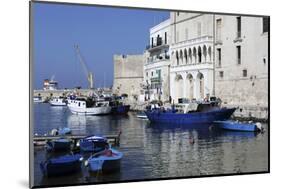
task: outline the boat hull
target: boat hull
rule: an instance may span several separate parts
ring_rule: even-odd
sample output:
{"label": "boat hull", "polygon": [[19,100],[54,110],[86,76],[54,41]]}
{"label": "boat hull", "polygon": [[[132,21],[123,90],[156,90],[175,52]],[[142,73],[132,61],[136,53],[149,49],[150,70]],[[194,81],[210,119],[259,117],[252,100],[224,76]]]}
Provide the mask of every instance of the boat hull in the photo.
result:
{"label": "boat hull", "polygon": [[63,156],[58,158],[54,158],[41,163],[41,165],[40,163],[41,170],[45,176],[51,177],[52,176],[61,176],[77,172],[81,170],[82,156],[80,155],[74,155],[70,156]]}
{"label": "boat hull", "polygon": [[234,131],[240,131],[251,132],[255,132],[259,131],[258,127],[254,124],[236,123],[238,122],[228,121],[215,121],[214,123],[221,129],[229,130]]}
{"label": "boat hull", "polygon": [[123,105],[121,106],[116,106],[112,107],[112,111],[111,109],[112,114],[127,114],[130,109],[130,105]]}
{"label": "boat hull", "polygon": [[146,111],[147,118],[153,123],[159,123],[180,124],[184,124],[205,123],[211,123],[215,121],[225,120],[229,119],[235,110],[235,108],[229,108],[231,109],[223,108],[207,112],[201,112],[185,113],[187,114],[182,113],[164,112],[159,111],[161,110],[156,110]]}
{"label": "boat hull", "polygon": [[111,149],[114,155],[115,156],[106,156],[102,155],[97,157],[90,157],[88,160],[90,170],[93,172],[101,171],[105,173],[109,173],[119,171],[121,166],[121,160],[123,156],[123,154],[117,150]]}
{"label": "boat hull", "polygon": [[98,107],[86,108],[82,108],[70,106],[68,106],[70,110],[73,114],[84,115],[101,115],[110,114],[111,110],[111,107],[108,106],[104,107]]}
{"label": "boat hull", "polygon": [[61,102],[49,101],[50,105],[55,106],[65,106],[68,105],[64,102]]}
{"label": "boat hull", "polygon": [[59,140],[51,141],[46,143],[47,151],[51,152],[55,152],[70,151],[71,147],[71,141],[70,141],[66,139],[57,139]]}

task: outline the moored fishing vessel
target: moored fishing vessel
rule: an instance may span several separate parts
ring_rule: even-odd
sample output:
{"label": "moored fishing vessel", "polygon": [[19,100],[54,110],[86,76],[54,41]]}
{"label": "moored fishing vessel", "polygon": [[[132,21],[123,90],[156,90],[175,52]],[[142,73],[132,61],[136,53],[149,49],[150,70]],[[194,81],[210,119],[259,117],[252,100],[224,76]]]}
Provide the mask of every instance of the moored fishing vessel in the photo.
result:
{"label": "moored fishing vessel", "polygon": [[66,106],[67,105],[67,101],[66,98],[62,97],[55,97],[49,100],[50,105],[55,106]]}
{"label": "moored fishing vessel", "polygon": [[87,152],[91,152],[96,153],[105,150],[109,145],[106,138],[104,137],[98,136],[92,135],[94,136],[89,136],[85,138],[80,140],[79,143],[80,151]]}
{"label": "moored fishing vessel", "polygon": [[111,108],[112,106],[111,113],[114,114],[127,114],[130,109],[130,105],[126,105],[122,102],[116,101],[111,101],[110,104]]}
{"label": "moored fishing vessel", "polygon": [[43,101],[42,97],[40,96],[34,96],[33,98],[33,102],[36,103],[42,103]]}
{"label": "moored fishing vessel", "polygon": [[67,155],[56,158],[52,158],[50,159],[40,163],[40,168],[44,175],[49,177],[52,176],[62,176],[66,174],[69,174],[80,171],[83,158],[81,155],[77,154],[75,155]]}
{"label": "moored fishing vessel", "polygon": [[46,144],[47,151],[50,152],[56,152],[69,151],[71,148],[71,140],[62,138],[61,139],[57,139],[52,141],[48,141]]}
{"label": "moored fishing vessel", "polygon": [[68,104],[67,105],[69,109],[73,114],[84,115],[101,115],[108,114],[111,112],[111,108],[108,101],[96,101],[92,99],[77,98],[73,100],[68,100]]}
{"label": "moored fishing vessel", "polygon": [[210,102],[212,103],[192,103],[187,106],[186,105],[182,111],[176,110],[175,110],[173,106],[172,109],[155,108],[149,109],[145,112],[150,122],[162,123],[183,124],[206,123],[211,123],[215,121],[228,120],[234,112],[236,108],[221,108],[214,102]]}

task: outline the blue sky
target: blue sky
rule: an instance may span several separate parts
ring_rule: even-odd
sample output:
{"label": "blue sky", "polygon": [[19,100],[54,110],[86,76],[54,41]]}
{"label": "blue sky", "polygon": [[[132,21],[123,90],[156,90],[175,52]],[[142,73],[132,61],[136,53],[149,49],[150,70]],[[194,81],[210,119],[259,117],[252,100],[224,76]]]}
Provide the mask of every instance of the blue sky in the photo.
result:
{"label": "blue sky", "polygon": [[54,4],[34,3],[33,11],[34,27],[34,52],[34,88],[38,89],[42,88],[43,80],[55,75],[55,80],[58,80],[60,88],[72,88],[76,86],[81,86],[84,88],[88,87],[87,81],[74,49],[74,44],[78,44],[82,54],[89,68],[94,73],[94,79],[95,87],[103,87],[105,82],[107,87],[111,86],[113,82],[113,54],[138,54],[143,52],[149,40],[149,28],[161,22],[169,17],[169,13],[165,11],[159,11],[105,7]]}

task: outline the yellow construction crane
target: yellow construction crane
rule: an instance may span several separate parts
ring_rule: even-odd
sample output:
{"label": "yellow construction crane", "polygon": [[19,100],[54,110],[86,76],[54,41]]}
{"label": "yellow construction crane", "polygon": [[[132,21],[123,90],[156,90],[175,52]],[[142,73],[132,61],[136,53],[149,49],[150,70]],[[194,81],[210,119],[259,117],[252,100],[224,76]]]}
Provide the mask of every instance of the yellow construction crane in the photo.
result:
{"label": "yellow construction crane", "polygon": [[77,55],[79,59],[79,61],[81,64],[85,74],[87,78],[87,80],[89,84],[89,88],[92,89],[93,89],[94,85],[93,87],[93,76],[92,72],[90,72],[88,68],[86,63],[85,62],[83,57],[82,56],[79,48],[78,45],[74,45],[74,47],[76,51]]}

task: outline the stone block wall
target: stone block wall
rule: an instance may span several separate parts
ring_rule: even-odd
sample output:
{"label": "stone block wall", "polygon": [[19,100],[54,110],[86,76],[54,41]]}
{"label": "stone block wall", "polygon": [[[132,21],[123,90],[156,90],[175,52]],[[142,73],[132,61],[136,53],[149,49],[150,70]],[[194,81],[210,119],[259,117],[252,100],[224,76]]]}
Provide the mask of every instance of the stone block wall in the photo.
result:
{"label": "stone block wall", "polygon": [[140,95],[141,87],[141,85],[143,81],[143,71],[144,61],[145,59],[143,54],[139,54],[141,55],[114,55],[114,74],[113,89],[113,93],[117,94],[118,95],[124,94],[128,94],[129,98],[136,97]]}

